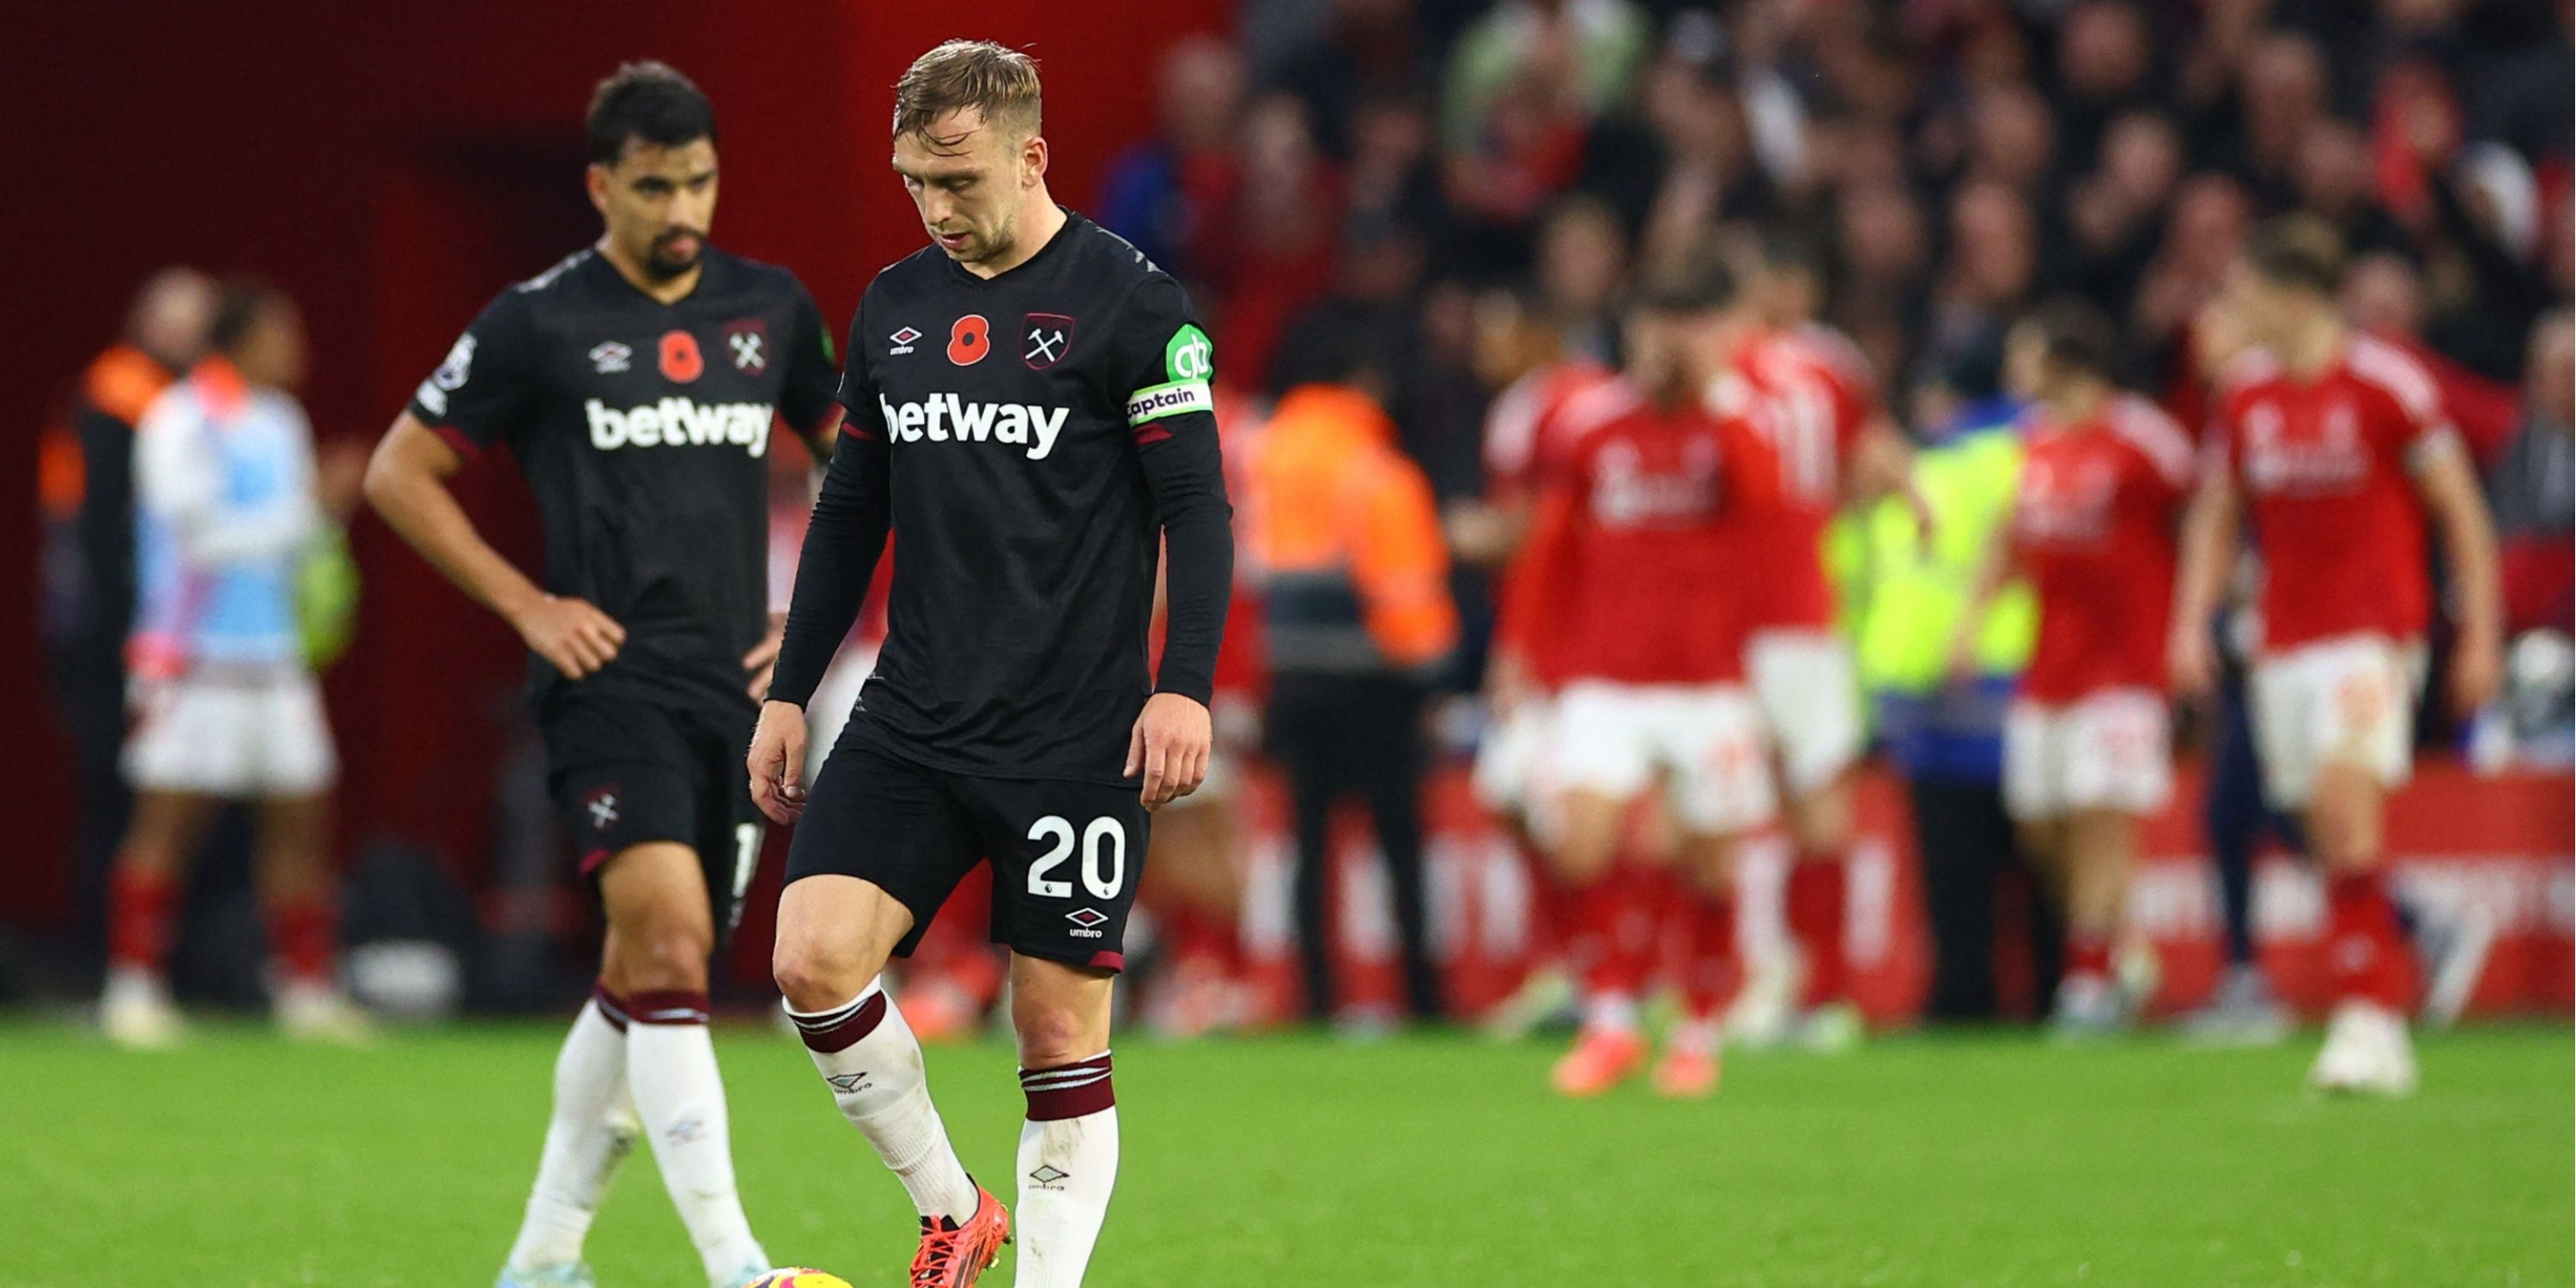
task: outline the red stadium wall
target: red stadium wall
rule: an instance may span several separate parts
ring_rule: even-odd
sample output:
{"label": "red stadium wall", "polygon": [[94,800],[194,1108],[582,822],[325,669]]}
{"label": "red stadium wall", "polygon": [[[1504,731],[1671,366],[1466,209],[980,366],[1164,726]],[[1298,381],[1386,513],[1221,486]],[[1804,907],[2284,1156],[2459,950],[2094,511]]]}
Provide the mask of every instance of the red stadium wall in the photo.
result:
{"label": "red stadium wall", "polygon": [[[1216,6],[999,0],[976,8],[971,30],[941,7],[821,2],[721,4],[653,0],[610,6],[539,0],[392,7],[275,0],[255,6],[35,6],[14,15],[0,73],[12,87],[14,171],[32,181],[9,215],[11,308],[0,312],[0,449],[21,464],[0,495],[0,526],[18,556],[0,562],[0,726],[14,731],[0,788],[9,859],[0,863],[0,925],[49,930],[66,915],[73,783],[48,703],[35,621],[34,448],[39,427],[87,359],[112,339],[126,296],[150,270],[173,261],[271,276],[303,302],[316,352],[307,400],[322,434],[373,438],[483,300],[596,233],[580,191],[579,117],[590,83],[624,58],[662,57],[691,74],[714,96],[722,120],[724,195],[716,237],[731,249],[794,266],[831,316],[845,319],[872,273],[921,242],[908,204],[884,170],[891,83],[915,53],[951,35],[989,36],[1031,49],[1045,66],[1058,195],[1086,202],[1112,149],[1150,127],[1155,59],[1171,39],[1219,23]],[[520,670],[515,642],[370,520],[354,534],[367,587],[357,645],[328,681],[346,764],[345,835],[392,829],[428,840],[471,876],[490,849],[491,768]],[[515,554],[534,554],[534,521],[507,470],[477,470],[463,486],[471,509]]]}
{"label": "red stadium wall", "polygon": [[[2576,783],[2561,772],[2480,778],[2446,765],[2428,766],[2391,802],[2389,846],[2405,896],[2447,916],[2473,911],[2496,930],[2495,948],[2470,1002],[2472,1013],[2564,1013],[2576,1000],[2576,948],[2571,948],[2571,817],[2576,817]],[[1462,771],[1437,775],[1428,793],[1430,884],[1435,933],[1454,1007],[1473,1011],[1509,995],[1527,966],[1530,883],[1510,843],[1473,805]],[[1879,1025],[1910,1023],[1928,993],[1930,950],[1902,784],[1875,767],[1861,781],[1861,822],[1847,928],[1857,1001]],[[2157,950],[2162,978],[2148,1010],[2166,1014],[2204,1001],[2221,968],[2216,893],[2199,822],[2200,778],[2195,769],[2180,775],[2173,805],[2150,823],[2132,898],[2132,922]],[[2330,1003],[2320,945],[2323,900],[2314,878],[2284,856],[2272,855],[2257,868],[2257,944],[2284,999],[2315,1014]],[[1275,1015],[1296,1013],[1284,798],[1274,776],[1264,774],[1245,806],[1255,824],[1246,933]],[[1391,915],[1358,817],[1344,819],[1334,908],[1346,1001],[1397,1002]],[[1747,856],[1742,941],[1751,953],[1778,942],[1777,881],[1782,848],[1757,842]]]}

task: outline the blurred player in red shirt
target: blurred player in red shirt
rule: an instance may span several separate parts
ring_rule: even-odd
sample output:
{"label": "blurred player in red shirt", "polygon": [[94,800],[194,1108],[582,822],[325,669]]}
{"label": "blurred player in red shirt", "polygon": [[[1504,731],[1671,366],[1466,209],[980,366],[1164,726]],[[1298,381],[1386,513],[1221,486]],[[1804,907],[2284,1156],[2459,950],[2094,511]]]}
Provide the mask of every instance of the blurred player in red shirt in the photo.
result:
{"label": "blurred player in red shirt", "polygon": [[[1733,281],[1714,265],[1661,284],[1631,313],[1626,326],[1627,365],[1618,378],[1580,395],[1563,410],[1562,448],[1545,467],[1528,559],[1526,621],[1560,682],[1541,773],[1558,798],[1550,839],[1558,878],[1597,936],[1624,914],[1627,891],[1610,873],[1632,807],[1658,785],[1680,835],[1678,851],[1696,899],[1690,1017],[1671,1034],[1655,1086],[1668,1095],[1706,1095],[1717,1081],[1716,987],[1733,954],[1732,862],[1736,837],[1771,820],[1776,804],[1762,722],[1745,684],[1739,605],[1741,533],[1730,512],[1765,506],[1772,473],[1762,441],[1743,418],[1711,410],[1701,395],[1741,338]],[[1646,1060],[1635,995],[1642,982],[1619,954],[1604,954],[1587,975],[1582,1033],[1553,1076],[1566,1094],[1598,1095],[1637,1071]]]}
{"label": "blurred player in red shirt", "polygon": [[1779,513],[1747,536],[1746,566],[1764,573],[1747,581],[1747,671],[1776,752],[1787,830],[1796,852],[1784,900],[1789,930],[1801,948],[1805,974],[1790,1009],[1751,1019],[1738,1034],[1759,1042],[1794,1039],[1825,1050],[1846,1047],[1861,1035],[1859,1016],[1848,1000],[1846,953],[1847,863],[1854,832],[1849,773],[1865,742],[1855,664],[1837,625],[1837,605],[1821,552],[1826,526],[1844,505],[1906,490],[1912,453],[1880,403],[1866,361],[1848,338],[1816,318],[1823,300],[1822,274],[1811,245],[1786,233],[1766,239],[1749,283],[1748,301],[1761,329],[1743,344],[1732,377],[1748,386],[1778,469]]}
{"label": "blurred player in red shirt", "polygon": [[2411,770],[2411,719],[2431,605],[2426,530],[2439,534],[2455,597],[2458,634],[2446,682],[2453,709],[2470,713],[2494,696],[2502,666],[2496,538],[2467,455],[2422,367],[2393,348],[2349,329],[2335,309],[2343,256],[2332,231],[2295,216],[2258,229],[2231,270],[2222,304],[2255,351],[2239,359],[2221,385],[2208,473],[2186,523],[2170,652],[2176,681],[2189,692],[2209,692],[2217,670],[2207,625],[2247,519],[2265,569],[2259,604],[2263,631],[2251,682],[2257,746],[2274,805],[2303,813],[2313,856],[2327,876],[2328,945],[2338,1003],[2309,1081],[2320,1090],[2402,1095],[2412,1091],[2417,1069],[2404,1018],[2413,983],[2406,941],[2384,882],[2384,798]]}
{"label": "blurred player in red shirt", "polygon": [[2173,598],[2178,524],[2192,484],[2195,451],[2189,437],[2152,403],[2113,384],[2117,329],[2090,304],[2069,300],[2043,307],[2009,333],[2005,374],[2016,395],[2030,403],[2023,427],[2027,447],[2012,520],[1953,649],[1967,667],[1982,606],[2008,573],[2028,577],[2039,604],[2038,639],[2004,728],[2004,804],[2021,829],[2025,850],[2051,874],[2065,902],[2068,939],[2054,1021],[2060,1034],[2083,1038],[2115,1031],[2133,1006],[2115,985],[2112,964],[2142,817],[2163,808],[2171,793],[2171,735],[2164,650]]}
{"label": "blurred player in red shirt", "polygon": [[1475,796],[1512,838],[1539,888],[1532,968],[1517,995],[1488,1016],[1488,1026],[1504,1036],[1521,1037],[1563,1006],[1572,993],[1570,977],[1608,946],[1593,940],[1565,900],[1550,897],[1543,839],[1548,834],[1547,806],[1553,798],[1539,777],[1559,667],[1544,648],[1551,637],[1531,630],[1526,544],[1541,478],[1562,447],[1565,409],[1584,392],[1613,378],[1611,370],[1571,353],[1558,326],[1521,296],[1497,291],[1479,300],[1476,311],[1478,375],[1500,390],[1487,413],[1483,436],[1487,491],[1482,503],[1452,507],[1445,524],[1458,559],[1497,570],[1496,621],[1486,684],[1490,725],[1479,743],[1471,780]]}

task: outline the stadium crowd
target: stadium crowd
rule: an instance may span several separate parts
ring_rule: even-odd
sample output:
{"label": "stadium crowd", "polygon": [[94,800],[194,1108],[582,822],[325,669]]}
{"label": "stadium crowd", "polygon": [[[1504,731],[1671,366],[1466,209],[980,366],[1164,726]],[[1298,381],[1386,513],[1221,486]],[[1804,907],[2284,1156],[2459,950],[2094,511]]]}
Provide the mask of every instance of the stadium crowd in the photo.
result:
{"label": "stadium crowd", "polygon": [[[2030,651],[2031,625],[1970,589],[2010,505],[2029,388],[2007,377],[2015,330],[2071,299],[2109,324],[2072,348],[2193,434],[2216,413],[2218,369],[2238,345],[2212,310],[2254,230],[2293,213],[2331,230],[2349,257],[2339,304],[2348,323],[2422,366],[2477,463],[2502,541],[2503,597],[2518,686],[2462,726],[2432,690],[2417,739],[2434,754],[2565,756],[2576,515],[2570,5],[2499,0],[2210,0],[2191,6],[2108,0],[1749,0],[1711,8],[1627,0],[1248,0],[1234,39],[1188,38],[1163,60],[1161,121],[1116,160],[1087,211],[1185,282],[1209,321],[1244,557],[1216,715],[1237,770],[1266,757],[1289,782],[1306,1009],[1326,1021],[1340,1013],[1327,927],[1331,809],[1363,798],[1391,879],[1405,1006],[1422,1020],[1445,1015],[1424,891],[1422,783],[1439,759],[1492,753],[1527,685],[1502,606],[1543,526],[1510,477],[1537,453],[1539,410],[1580,397],[1567,373],[1640,364],[1642,346],[1683,374],[1714,379],[1681,326],[1649,339],[1636,314],[1678,319],[1725,306],[1818,341],[1799,358],[1850,401],[1840,439],[1884,438],[1848,457],[1829,546],[1849,670],[1820,681],[1866,691],[1873,734],[1908,781],[1934,938],[1932,1016],[1992,1015],[1995,884],[2020,882],[2047,956],[2065,934],[2049,881],[2021,881],[2001,768],[2005,702]],[[1157,819],[1147,904],[1170,947],[1148,1002],[1156,1022],[1184,1033],[1244,1021],[1239,818],[1221,783]],[[1804,978],[1775,990],[1768,1035],[1833,1045],[1854,1030],[1836,961],[1850,823],[1829,765],[1770,784],[1799,851],[1783,895]],[[98,420],[139,421],[151,385],[204,351],[218,309],[202,280],[158,280],[48,459],[48,485],[84,460],[94,495],[121,439]],[[2279,1022],[2254,962],[2245,871],[2265,812],[2255,780],[2240,658],[2198,727],[2212,749],[2211,850],[2219,857],[2232,963],[2214,1022]],[[124,619],[84,613],[70,591],[49,619],[66,710],[83,736],[85,791],[117,792]],[[1000,982],[966,915],[962,943],[929,943],[906,1009],[926,1037],[974,1022]],[[136,557],[69,496],[49,537],[91,569]],[[314,913],[281,886],[299,978],[315,978]],[[1685,984],[1702,1022],[1728,988],[1696,977]],[[131,574],[87,585],[91,602],[132,601]],[[1582,932],[1548,933],[1547,951],[1581,967]],[[1575,1087],[1634,1056],[1596,1051]],[[1692,600],[1692,585],[1647,585],[1628,595]],[[121,957],[167,951],[139,931]],[[263,318],[224,319],[229,345]],[[104,874],[111,834],[81,861]],[[1560,1004],[1535,987],[1519,1013]],[[1687,1061],[1657,1075],[1689,1086]]]}

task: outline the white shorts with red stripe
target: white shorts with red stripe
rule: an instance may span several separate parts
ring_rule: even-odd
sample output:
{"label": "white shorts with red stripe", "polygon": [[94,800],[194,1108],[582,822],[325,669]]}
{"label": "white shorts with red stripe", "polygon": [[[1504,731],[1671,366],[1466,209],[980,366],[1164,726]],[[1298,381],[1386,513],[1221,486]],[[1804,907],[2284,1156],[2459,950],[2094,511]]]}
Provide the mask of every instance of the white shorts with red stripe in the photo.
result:
{"label": "white shorts with red stripe", "polygon": [[1779,758],[1783,786],[1793,794],[1809,793],[1831,784],[1855,762],[1863,749],[1865,732],[1856,668],[1848,644],[1831,630],[1775,629],[1755,632],[1748,643],[1745,660],[1753,691]]}
{"label": "white shorts with red stripe", "polygon": [[2337,763],[2363,768],[2385,788],[2403,784],[2411,773],[2414,704],[2424,677],[2426,654],[2423,643],[2364,632],[2315,642],[2263,655],[2252,668],[2250,692],[2256,749],[2263,767],[2266,797],[2278,809],[2302,809],[2310,800],[2320,768]]}
{"label": "white shorts with red stripe", "polygon": [[1556,791],[1588,791],[1625,799],[1640,794],[1662,773],[1674,815],[1687,831],[1702,835],[1730,834],[1758,828],[1775,818],[1777,802],[1762,719],[1750,693],[1740,685],[1636,685],[1580,680],[1564,687],[1557,700],[1545,772]]}
{"label": "white shorts with red stripe", "polygon": [[2087,810],[2107,809],[2138,815],[2153,813],[2167,803],[2172,791],[2170,714],[2164,695],[2151,689],[2102,690],[2064,704],[2016,700],[2007,712],[2004,743],[2003,784],[2007,813],[2019,820],[2044,821]]}

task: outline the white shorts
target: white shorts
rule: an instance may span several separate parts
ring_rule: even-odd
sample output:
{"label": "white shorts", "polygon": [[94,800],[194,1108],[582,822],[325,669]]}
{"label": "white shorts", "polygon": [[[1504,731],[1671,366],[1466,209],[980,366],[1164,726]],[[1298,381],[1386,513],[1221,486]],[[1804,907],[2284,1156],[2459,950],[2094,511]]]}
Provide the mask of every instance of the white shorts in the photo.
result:
{"label": "white shorts", "polygon": [[1477,748],[1470,777],[1474,800],[1495,814],[1525,813],[1542,792],[1543,774],[1550,733],[1552,699],[1532,697],[1519,702],[1507,716],[1488,726]]}
{"label": "white shorts", "polygon": [[1856,668],[1848,645],[1838,634],[1811,628],[1755,631],[1747,645],[1746,664],[1755,697],[1779,756],[1784,786],[1793,793],[1805,794],[1829,785],[1855,762],[1863,749],[1864,725]]}
{"label": "white shorts", "polygon": [[266,677],[185,677],[143,684],[136,700],[137,722],[124,747],[123,766],[128,783],[137,789],[194,793],[235,798],[309,796],[329,789],[337,779],[337,759],[317,683],[308,673],[292,672]]}
{"label": "white shorts", "polygon": [[2004,734],[2003,789],[2007,813],[2020,820],[2049,820],[2084,810],[2109,809],[2135,815],[2153,814],[2168,802],[2172,789],[2170,712],[2163,694],[2149,689],[2114,689],[2094,693],[2070,703],[2052,704],[2016,700],[2008,710]]}
{"label": "white shorts", "polygon": [[2411,773],[2413,708],[2427,662],[2423,644],[2375,634],[2356,634],[2316,642],[2259,657],[2249,681],[2255,744],[2264,771],[2266,797],[2278,809],[2302,809],[2310,799],[2321,766],[2348,763],[2368,770],[2384,788],[2402,784]]}
{"label": "white shorts", "polygon": [[1701,835],[1732,834],[1770,823],[1777,806],[1763,724],[1749,692],[1737,685],[1632,685],[1584,681],[1567,685],[1557,698],[1549,753],[1542,769],[1552,787],[1562,791],[1588,790],[1626,799],[1644,791],[1663,770],[1674,815],[1689,832]]}

